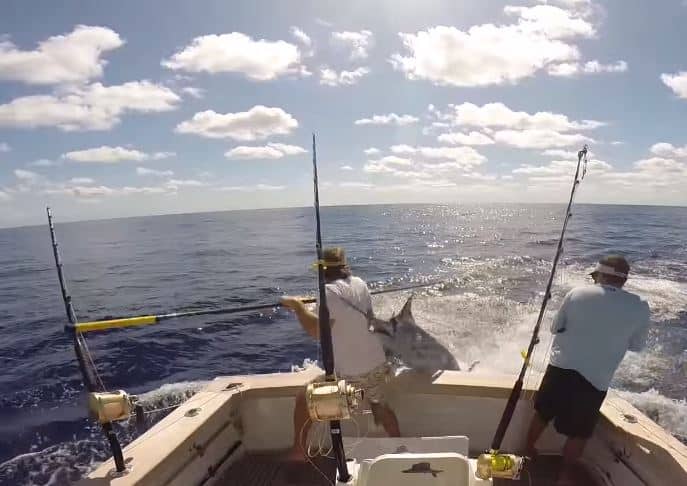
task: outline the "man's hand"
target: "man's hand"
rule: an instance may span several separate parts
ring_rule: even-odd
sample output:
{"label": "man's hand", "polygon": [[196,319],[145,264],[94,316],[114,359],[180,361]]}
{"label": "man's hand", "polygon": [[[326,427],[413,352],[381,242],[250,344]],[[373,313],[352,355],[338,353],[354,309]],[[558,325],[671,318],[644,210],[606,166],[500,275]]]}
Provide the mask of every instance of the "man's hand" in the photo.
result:
{"label": "man's hand", "polygon": [[283,296],[280,300],[280,304],[284,307],[289,309],[295,312],[302,312],[305,308],[301,298],[292,296]]}

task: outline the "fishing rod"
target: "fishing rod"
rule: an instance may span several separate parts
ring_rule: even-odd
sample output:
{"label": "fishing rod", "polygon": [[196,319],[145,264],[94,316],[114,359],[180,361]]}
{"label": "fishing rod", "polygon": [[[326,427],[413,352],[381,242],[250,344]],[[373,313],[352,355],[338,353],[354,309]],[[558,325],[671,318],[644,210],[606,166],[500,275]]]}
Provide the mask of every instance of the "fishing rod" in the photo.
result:
{"label": "fishing rod", "polygon": [[489,454],[493,457],[497,456],[507,429],[510,423],[522,390],[525,374],[529,364],[534,347],[539,341],[538,336],[547,305],[551,298],[551,291],[558,263],[563,251],[563,245],[568,223],[572,215],[571,209],[577,188],[586,174],[588,148],[585,144],[583,149],[578,152],[578,160],[574,179],[561,232],[548,281],[536,323],[527,350],[524,361],[516,382],[511,392],[492,442]]}
{"label": "fishing rod", "polygon": [[[327,303],[322,244],[317,165],[316,146],[315,134],[313,132],[312,143],[313,177],[314,195],[314,204],[316,223],[316,248],[317,256],[319,304],[318,311],[318,318],[320,342],[323,363],[325,371],[325,381],[336,383],[332,337],[331,333],[329,309]],[[329,420],[333,452],[336,460],[339,480],[346,483],[351,477],[348,471],[340,424],[340,420]]]}
{"label": "fishing rod", "polygon": [[[173,319],[209,315],[222,315],[242,313],[257,311],[268,310],[283,306],[278,302],[273,303],[252,305],[211,309],[202,309],[191,311],[186,311],[129,317],[107,317],[97,320],[85,322],[75,322],[70,324],[74,329],[81,333],[111,329],[155,324],[162,321]],[[431,283],[417,284],[372,291],[371,294],[375,295],[429,287],[443,283],[444,282],[429,282]],[[301,300],[305,304],[315,303],[317,298],[306,298]]]}
{"label": "fishing rod", "polygon": [[[84,337],[78,330],[78,322],[66,284],[61,258],[58,248],[51,209],[47,207],[46,209],[55,263],[63,301],[68,320],[70,324],[67,329],[72,335],[75,352],[85,387],[90,394],[106,391],[104,386],[98,375]],[[122,449],[112,425],[111,421],[100,421],[101,427],[110,445],[117,471],[122,473],[125,469],[125,464]]]}

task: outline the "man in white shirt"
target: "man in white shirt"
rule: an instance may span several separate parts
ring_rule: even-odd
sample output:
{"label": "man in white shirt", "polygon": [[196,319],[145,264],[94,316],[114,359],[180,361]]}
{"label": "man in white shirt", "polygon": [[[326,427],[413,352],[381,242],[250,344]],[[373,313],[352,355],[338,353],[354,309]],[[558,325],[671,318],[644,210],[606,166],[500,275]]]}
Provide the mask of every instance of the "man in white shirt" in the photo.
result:
{"label": "man in white shirt", "polygon": [[[551,325],[551,331],[554,335],[551,359],[535,400],[536,413],[531,423],[527,441],[527,453],[532,457],[536,456],[535,443],[552,419],[557,431],[567,437],[563,452],[564,460],[567,465],[574,463],[582,454],[587,440],[592,434],[611,380],[627,350],[640,351],[645,347],[649,328],[650,312],[647,302],[636,295],[622,289],[627,279],[630,267],[623,256],[609,256],[602,258],[590,275],[596,284],[574,288],[566,295],[558,312]],[[559,484],[567,484],[564,471]]]}
{"label": "man in white shirt", "polygon": [[[383,426],[389,436],[396,437],[400,436],[398,421],[394,413],[385,402],[383,388],[389,377],[389,367],[380,341],[369,329],[369,318],[373,316],[371,297],[366,283],[358,277],[352,276],[342,248],[324,248],[323,253],[325,272],[327,305],[330,313],[335,369],[337,376],[364,390],[365,400],[369,402],[375,421]],[[303,447],[308,435],[311,423],[308,415],[304,390],[297,395],[294,416],[295,445],[291,455],[294,460],[303,459]],[[294,311],[305,331],[313,338],[319,339],[319,323],[318,316],[307,309],[300,299],[293,297],[284,297],[281,301],[282,305]]]}

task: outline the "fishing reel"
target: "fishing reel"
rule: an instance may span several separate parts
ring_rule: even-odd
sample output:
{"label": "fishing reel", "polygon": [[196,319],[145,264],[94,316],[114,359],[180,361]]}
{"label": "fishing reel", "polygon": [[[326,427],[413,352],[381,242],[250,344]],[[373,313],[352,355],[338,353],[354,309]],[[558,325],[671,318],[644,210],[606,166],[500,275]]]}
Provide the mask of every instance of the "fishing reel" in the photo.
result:
{"label": "fishing reel", "polygon": [[312,383],[307,386],[306,393],[306,401],[310,418],[314,421],[321,421],[342,420],[350,418],[350,415],[360,408],[363,397],[363,390],[348,384],[343,380],[337,381],[328,381]]}
{"label": "fishing reel", "polygon": [[129,419],[135,407],[138,397],[130,395],[122,390],[111,392],[94,392],[89,394],[88,399],[88,406],[90,414],[97,421],[102,424]]}
{"label": "fishing reel", "polygon": [[494,478],[503,479],[518,480],[524,464],[524,458],[511,454],[502,454],[495,450],[491,450],[480,455],[477,460],[477,465],[475,475],[477,478],[486,480]]}

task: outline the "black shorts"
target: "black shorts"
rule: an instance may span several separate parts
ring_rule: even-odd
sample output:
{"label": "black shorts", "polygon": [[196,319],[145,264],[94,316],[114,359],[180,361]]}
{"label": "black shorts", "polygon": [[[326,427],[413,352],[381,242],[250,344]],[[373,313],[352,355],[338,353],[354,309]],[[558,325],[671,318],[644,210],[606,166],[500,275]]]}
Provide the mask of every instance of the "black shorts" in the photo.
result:
{"label": "black shorts", "polygon": [[555,429],[561,434],[574,438],[590,438],[600,414],[599,410],[607,392],[598,390],[578,372],[574,370],[560,368],[549,365],[536,395],[534,407],[542,419],[547,423],[553,419]]}

